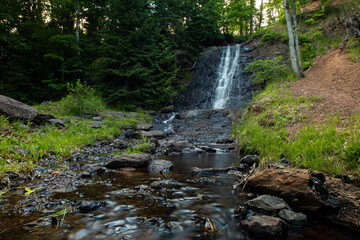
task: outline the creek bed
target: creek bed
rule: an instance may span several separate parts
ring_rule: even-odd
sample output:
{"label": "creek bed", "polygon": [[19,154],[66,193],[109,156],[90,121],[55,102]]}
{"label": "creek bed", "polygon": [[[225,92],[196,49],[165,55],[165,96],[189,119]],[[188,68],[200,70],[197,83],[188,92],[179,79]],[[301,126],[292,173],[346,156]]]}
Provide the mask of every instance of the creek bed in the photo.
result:
{"label": "creek bed", "polygon": [[[239,226],[239,220],[235,218],[233,212],[236,207],[248,200],[246,194],[233,194],[232,186],[236,180],[235,175],[223,174],[208,176],[196,176],[189,174],[192,167],[208,168],[212,167],[221,168],[237,164],[240,159],[237,155],[226,153],[221,154],[203,154],[192,156],[163,156],[174,163],[174,172],[165,174],[150,174],[145,171],[111,171],[104,175],[97,177],[98,184],[86,185],[72,192],[64,193],[57,193],[52,196],[52,201],[59,201],[65,203],[69,201],[93,200],[106,202],[106,206],[89,213],[83,213],[71,212],[66,215],[64,223],[56,228],[49,221],[45,224],[39,225],[28,224],[52,213],[34,212],[26,216],[17,215],[11,212],[0,214],[1,239],[211,239],[252,239]],[[303,228],[291,227],[287,239],[355,239],[355,237],[339,228],[314,221],[310,219],[308,226]],[[205,235],[193,221],[199,217],[210,218],[219,231]],[[159,181],[164,183],[162,187],[155,187],[151,184]]]}

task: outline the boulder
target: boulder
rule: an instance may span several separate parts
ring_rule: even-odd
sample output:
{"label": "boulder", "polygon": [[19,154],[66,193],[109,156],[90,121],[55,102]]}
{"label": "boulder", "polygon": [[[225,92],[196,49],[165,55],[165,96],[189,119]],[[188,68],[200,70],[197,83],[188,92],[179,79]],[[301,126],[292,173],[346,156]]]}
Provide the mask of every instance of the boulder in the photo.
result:
{"label": "boulder", "polygon": [[166,144],[165,145],[163,149],[163,154],[168,154],[173,152],[177,152],[181,153],[184,149],[195,149],[193,145],[188,142],[184,141],[180,141],[178,142],[173,142]]}
{"label": "boulder", "polygon": [[170,106],[165,107],[160,110],[161,113],[170,113],[175,111],[174,105],[170,105]]}
{"label": "boulder", "polygon": [[221,138],[217,139],[217,143],[222,144],[234,143],[233,142],[235,141],[230,137],[223,137],[225,138]]}
{"label": "boulder", "polygon": [[148,167],[149,172],[157,173],[162,172],[169,172],[173,170],[173,165],[171,161],[164,160],[158,159],[160,160],[156,160],[152,161]]}
{"label": "boulder", "polygon": [[358,219],[360,219],[360,188],[344,182],[340,179],[333,178],[326,174],[317,172],[313,173],[310,170],[286,168],[274,168],[263,171],[259,171],[249,178],[246,186],[249,191],[274,195],[284,199],[293,206],[303,210],[312,212],[312,214],[327,218],[334,223],[353,229],[358,229]]}
{"label": "boulder", "polygon": [[142,168],[146,167],[150,164],[151,160],[151,155],[149,154],[142,154],[135,153],[131,154],[127,154],[120,156],[116,156],[112,158],[112,159],[105,167],[110,169],[114,169],[130,167],[137,168]]}
{"label": "boulder", "polygon": [[288,204],[282,199],[274,196],[268,195],[262,195],[254,199],[247,201],[246,204],[248,207],[257,211],[268,213],[273,214],[271,213],[276,213],[283,209],[289,208]]}
{"label": "boulder", "polygon": [[93,117],[92,120],[95,121],[102,121],[102,118],[100,117]]}
{"label": "boulder", "polygon": [[25,104],[8,97],[1,95],[0,96],[0,115],[2,115],[9,118],[10,120],[14,120],[18,119],[22,121],[33,121],[38,114],[38,112],[36,109],[29,106]]}
{"label": "boulder", "polygon": [[136,127],[137,130],[148,131],[150,131],[153,127],[153,125],[151,124],[137,124]]}
{"label": "boulder", "polygon": [[245,230],[251,234],[266,237],[279,237],[287,234],[287,225],[282,219],[275,217],[269,216],[263,215],[265,216],[252,216],[246,219],[241,221],[241,225]]}
{"label": "boulder", "polygon": [[282,209],[279,213],[279,217],[280,217],[284,220],[290,224],[299,226],[303,226],[306,225],[307,221],[307,218],[305,214],[301,213],[296,213],[288,209]]}

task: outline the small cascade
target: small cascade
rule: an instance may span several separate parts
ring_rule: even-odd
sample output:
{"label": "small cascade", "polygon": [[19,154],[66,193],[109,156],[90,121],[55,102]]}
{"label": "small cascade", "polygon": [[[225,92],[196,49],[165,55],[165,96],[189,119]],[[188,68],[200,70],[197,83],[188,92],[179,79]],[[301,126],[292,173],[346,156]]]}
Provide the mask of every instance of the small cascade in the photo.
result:
{"label": "small cascade", "polygon": [[230,98],[230,92],[232,88],[234,80],[234,76],[237,70],[239,61],[240,51],[240,45],[238,44],[234,47],[228,46],[224,49],[222,54],[221,59],[218,70],[217,86],[215,91],[215,95],[212,106],[213,109],[221,109],[225,108],[227,103]]}

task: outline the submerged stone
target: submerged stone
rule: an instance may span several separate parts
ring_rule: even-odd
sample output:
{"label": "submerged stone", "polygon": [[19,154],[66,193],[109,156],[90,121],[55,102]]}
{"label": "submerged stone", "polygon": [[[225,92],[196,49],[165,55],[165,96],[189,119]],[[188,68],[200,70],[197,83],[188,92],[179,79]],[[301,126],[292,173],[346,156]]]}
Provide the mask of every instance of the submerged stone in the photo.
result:
{"label": "submerged stone", "polygon": [[173,170],[173,165],[171,161],[164,160],[158,159],[160,160],[156,160],[152,161],[148,167],[149,172],[157,173],[162,172],[169,172]]}
{"label": "submerged stone", "polygon": [[150,164],[151,159],[151,155],[149,154],[141,154],[135,153],[133,154],[127,154],[120,156],[116,156],[104,167],[111,169],[115,169],[127,167],[141,168],[146,167]]}
{"label": "submerged stone", "polygon": [[79,212],[83,213],[87,213],[95,210],[106,205],[106,202],[100,201],[91,201],[85,200],[81,202],[77,207],[79,211]]}

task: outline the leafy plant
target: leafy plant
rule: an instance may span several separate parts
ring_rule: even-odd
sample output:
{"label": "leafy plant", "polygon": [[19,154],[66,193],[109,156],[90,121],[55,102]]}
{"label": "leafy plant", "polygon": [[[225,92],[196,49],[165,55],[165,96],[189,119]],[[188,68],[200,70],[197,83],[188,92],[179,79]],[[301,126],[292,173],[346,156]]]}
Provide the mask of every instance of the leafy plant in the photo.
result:
{"label": "leafy plant", "polygon": [[26,190],[25,195],[29,195],[34,194],[38,191],[40,190],[38,189],[33,189],[33,190],[28,187],[25,187],[25,192]]}
{"label": "leafy plant", "polygon": [[290,71],[289,67],[286,64],[282,63],[283,58],[281,57],[277,57],[273,59],[258,60],[251,63],[244,69],[247,71],[252,71],[253,73],[254,80],[253,81],[257,83],[264,83],[269,81],[282,79],[289,75]]}
{"label": "leafy plant", "polygon": [[93,114],[97,114],[105,109],[105,105],[99,96],[96,95],[95,90],[88,86],[86,82],[82,83],[79,79],[75,86],[68,84],[69,95],[63,99],[62,99],[61,103],[65,111],[72,115],[77,115],[82,116],[88,114],[92,115]]}

